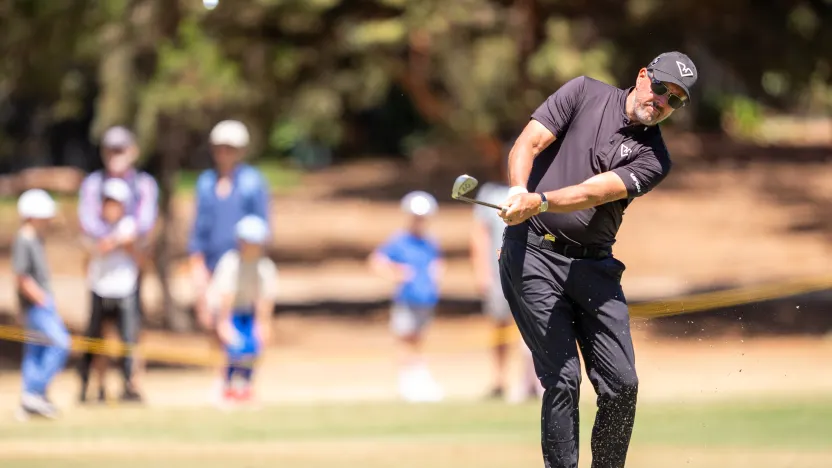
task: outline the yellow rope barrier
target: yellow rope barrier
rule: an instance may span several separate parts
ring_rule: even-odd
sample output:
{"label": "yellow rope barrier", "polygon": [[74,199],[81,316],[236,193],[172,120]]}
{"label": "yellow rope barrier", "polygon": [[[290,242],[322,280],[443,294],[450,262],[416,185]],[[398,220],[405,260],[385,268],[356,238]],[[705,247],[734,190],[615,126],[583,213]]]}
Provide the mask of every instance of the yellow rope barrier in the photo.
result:
{"label": "yellow rope barrier", "polygon": [[[654,318],[691,313],[776,299],[825,290],[832,288],[832,275],[771,285],[765,285],[684,296],[671,299],[653,301],[630,306],[631,316],[635,318]],[[86,352],[114,357],[121,357],[132,353],[143,360],[163,363],[209,367],[215,366],[222,362],[222,356],[216,351],[195,352],[191,349],[155,345],[151,346],[139,345],[135,347],[124,345],[121,341],[72,336],[71,349],[76,352]],[[36,333],[29,332],[18,327],[0,326],[0,340],[41,344],[49,344],[48,340]],[[513,328],[511,333],[501,333],[496,339],[501,341],[491,344],[497,344],[503,341],[509,344],[519,341],[519,335]]]}
{"label": "yellow rope barrier", "polygon": [[764,285],[684,296],[672,299],[655,301],[630,306],[631,316],[641,318],[653,318],[683,314],[770,300],[825,290],[832,288],[832,276],[824,276],[771,285]]}

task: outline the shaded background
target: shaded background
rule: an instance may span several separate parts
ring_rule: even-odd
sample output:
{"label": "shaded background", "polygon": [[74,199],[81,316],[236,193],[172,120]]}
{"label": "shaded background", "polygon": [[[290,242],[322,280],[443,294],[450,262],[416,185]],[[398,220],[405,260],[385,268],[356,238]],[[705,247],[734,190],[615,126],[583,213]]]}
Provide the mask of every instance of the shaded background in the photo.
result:
{"label": "shaded background", "polygon": [[[450,262],[430,351],[457,398],[469,398],[487,385],[487,330],[467,260],[471,207],[450,200],[452,179],[465,172],[487,181],[536,106],[568,79],[585,74],[621,87],[631,86],[639,69],[661,52],[680,49],[692,58],[701,74],[691,103],[662,126],[675,165],[662,187],[630,206],[614,251],[627,265],[623,286],[633,304],[716,290],[770,285],[773,291],[786,280],[830,276],[832,184],[832,4],[829,0],[762,2],[731,0],[640,0],[583,2],[570,0],[223,0],[213,9],[191,0],[0,0],[0,216],[0,281],[0,324],[18,323],[8,256],[17,194],[30,187],[46,187],[59,198],[62,213],[47,244],[60,310],[72,330],[81,330],[88,314],[74,197],[83,175],[102,166],[96,142],[104,129],[118,123],[135,129],[141,143],[142,165],[161,185],[159,237],[144,293],[148,347],[176,344],[177,352],[205,355],[209,345],[193,328],[183,246],[193,215],[193,184],[199,172],[211,165],[207,134],[217,121],[232,117],[246,122],[252,134],[251,159],[271,181],[276,236],[268,251],[281,270],[281,296],[275,311],[275,340],[265,399],[272,404],[307,399],[388,398],[390,344],[385,327],[390,285],[368,274],[364,261],[370,251],[403,223],[397,200],[409,190],[430,190],[442,205],[433,227]],[[634,321],[647,412],[654,401],[693,402],[712,390],[728,398],[768,397],[800,401],[805,394],[832,394],[832,377],[828,376],[831,292],[824,291],[658,319]],[[151,407],[180,407],[211,380],[208,370],[151,361],[146,383]],[[755,451],[740,443],[724,466],[822,466],[830,450],[818,443],[818,459],[800,458],[789,445],[778,456],[741,458]],[[3,402],[15,402],[20,344],[0,340]],[[691,436],[690,449],[655,453],[669,467],[686,454],[707,452],[711,442]],[[814,427],[823,411],[811,408],[806,419],[777,427]],[[537,460],[532,430],[521,452]],[[488,457],[462,451],[455,466]],[[65,400],[73,401],[73,376],[64,375]],[[709,410],[695,410],[685,427],[696,426]],[[775,432],[752,441],[792,440]],[[752,427],[757,419],[740,415],[734,422]],[[661,432],[659,416],[644,430]],[[76,409],[90,425],[103,422]],[[353,354],[357,363],[332,363]]]}

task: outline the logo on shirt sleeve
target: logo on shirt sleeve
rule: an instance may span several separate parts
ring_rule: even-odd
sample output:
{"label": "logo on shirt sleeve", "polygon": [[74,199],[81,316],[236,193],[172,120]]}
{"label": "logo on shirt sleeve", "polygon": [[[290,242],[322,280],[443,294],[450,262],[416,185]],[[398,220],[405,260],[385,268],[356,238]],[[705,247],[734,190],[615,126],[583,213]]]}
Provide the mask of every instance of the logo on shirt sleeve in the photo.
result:
{"label": "logo on shirt sleeve", "polygon": [[635,175],[631,171],[630,176],[633,181],[635,185],[636,191],[639,193],[641,193],[641,185],[639,181]]}

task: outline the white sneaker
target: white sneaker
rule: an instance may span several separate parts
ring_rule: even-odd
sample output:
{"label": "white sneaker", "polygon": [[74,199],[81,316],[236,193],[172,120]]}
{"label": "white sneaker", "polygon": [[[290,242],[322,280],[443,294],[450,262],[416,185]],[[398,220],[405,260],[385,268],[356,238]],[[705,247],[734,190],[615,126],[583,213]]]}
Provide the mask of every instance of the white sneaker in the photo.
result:
{"label": "white sneaker", "polygon": [[21,408],[30,414],[35,414],[50,419],[56,419],[59,415],[58,409],[43,396],[29,393],[23,393],[21,400]]}
{"label": "white sneaker", "polygon": [[400,372],[398,382],[398,391],[401,398],[408,402],[417,402],[419,399],[417,384],[414,371],[411,369],[405,369]]}
{"label": "white sneaker", "polygon": [[415,392],[419,401],[424,402],[436,402],[444,400],[444,393],[441,387],[434,379],[429,370],[425,367],[419,367],[414,374],[415,385],[414,386]]}

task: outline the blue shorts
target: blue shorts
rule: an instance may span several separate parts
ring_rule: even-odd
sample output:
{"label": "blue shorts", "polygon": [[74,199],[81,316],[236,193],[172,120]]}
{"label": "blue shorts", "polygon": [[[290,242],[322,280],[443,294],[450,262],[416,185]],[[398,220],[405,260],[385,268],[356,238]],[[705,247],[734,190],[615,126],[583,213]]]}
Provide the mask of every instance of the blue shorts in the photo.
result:
{"label": "blue shorts", "polygon": [[255,334],[255,318],[254,314],[249,312],[241,313],[235,311],[231,317],[232,328],[237,332],[238,342],[225,345],[225,349],[229,360],[233,362],[248,361],[252,360],[258,356],[260,351],[260,347]]}

